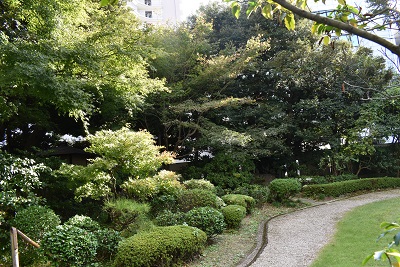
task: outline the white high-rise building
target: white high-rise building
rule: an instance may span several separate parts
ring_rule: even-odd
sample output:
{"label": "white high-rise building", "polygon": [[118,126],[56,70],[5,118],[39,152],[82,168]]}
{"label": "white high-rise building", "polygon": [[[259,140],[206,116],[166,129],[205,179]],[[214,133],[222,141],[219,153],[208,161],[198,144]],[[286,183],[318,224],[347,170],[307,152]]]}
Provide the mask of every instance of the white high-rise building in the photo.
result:
{"label": "white high-rise building", "polygon": [[145,23],[152,24],[174,24],[178,22],[180,18],[180,13],[179,0],[128,0],[127,5],[131,7],[140,20]]}

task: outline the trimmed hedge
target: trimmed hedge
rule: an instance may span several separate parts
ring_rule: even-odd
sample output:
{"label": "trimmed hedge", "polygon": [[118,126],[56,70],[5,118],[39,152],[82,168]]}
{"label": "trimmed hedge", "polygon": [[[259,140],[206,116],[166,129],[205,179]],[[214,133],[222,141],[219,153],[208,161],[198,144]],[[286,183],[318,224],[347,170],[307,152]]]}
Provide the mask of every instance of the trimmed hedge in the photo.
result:
{"label": "trimmed hedge", "polygon": [[216,208],[217,206],[217,198],[216,194],[215,194],[209,190],[199,189],[186,189],[188,190],[183,190],[179,195],[177,201],[177,206],[180,211],[186,212],[194,208],[201,207],[211,207]]}
{"label": "trimmed hedge", "polygon": [[385,177],[381,178],[368,178],[356,180],[352,180],[328,184],[312,185],[304,186],[302,190],[303,195],[307,197],[312,197],[314,198],[331,196],[329,197],[338,197],[342,195],[364,190],[371,190],[382,189],[395,188],[400,187],[400,178],[394,178]]}
{"label": "trimmed hedge", "polygon": [[256,205],[260,206],[268,201],[268,200],[270,193],[268,186],[266,186],[255,184],[245,184],[235,189],[230,193],[235,194],[240,194],[250,196],[254,198],[256,202]]}
{"label": "trimmed hedge", "polygon": [[190,226],[196,227],[202,230],[206,233],[209,238],[222,233],[226,226],[224,221],[224,217],[222,213],[218,210],[214,208],[210,207],[198,207],[200,208],[195,208],[186,213],[185,218],[185,222]]}
{"label": "trimmed hedge", "polygon": [[270,194],[271,200],[281,202],[287,200],[291,197],[300,192],[302,187],[301,188],[301,183],[296,179],[290,178],[288,179],[276,179],[272,181],[269,185],[270,190]]}
{"label": "trimmed hedge", "polygon": [[221,197],[224,202],[228,205],[238,205],[242,206],[246,209],[246,213],[249,214],[251,213],[255,206],[255,199],[252,197],[246,195],[238,194],[228,194]]}
{"label": "trimmed hedge", "polygon": [[227,226],[227,228],[232,229],[239,228],[241,223],[241,222],[246,215],[246,208],[242,206],[238,205],[230,205],[226,206],[221,209],[223,216],[224,214],[224,219]]}
{"label": "trimmed hedge", "polygon": [[206,245],[207,237],[205,233],[199,229],[188,226],[179,225],[179,226],[156,227],[153,231],[141,233],[131,237],[121,242],[118,248],[118,252],[115,259],[114,264],[115,267],[157,267],[161,266],[165,267],[174,266],[181,264],[186,260],[190,259],[195,255],[200,253]]}

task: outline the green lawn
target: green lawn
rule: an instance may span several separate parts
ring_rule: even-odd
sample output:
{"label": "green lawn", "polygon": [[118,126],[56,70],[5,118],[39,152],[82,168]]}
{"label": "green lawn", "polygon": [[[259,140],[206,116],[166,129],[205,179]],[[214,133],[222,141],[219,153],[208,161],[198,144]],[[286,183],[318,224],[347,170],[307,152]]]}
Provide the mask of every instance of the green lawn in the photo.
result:
{"label": "green lawn", "polygon": [[[400,217],[400,198],[372,203],[357,208],[346,214],[344,218],[338,223],[337,232],[330,244],[325,247],[319,256],[310,267],[351,267],[360,266],[364,258],[375,251],[383,249],[393,238],[393,234],[389,235],[377,242],[376,241],[381,232],[380,223],[384,221],[397,221]],[[382,262],[378,262],[371,259],[366,266],[384,266],[389,267],[388,261]]]}

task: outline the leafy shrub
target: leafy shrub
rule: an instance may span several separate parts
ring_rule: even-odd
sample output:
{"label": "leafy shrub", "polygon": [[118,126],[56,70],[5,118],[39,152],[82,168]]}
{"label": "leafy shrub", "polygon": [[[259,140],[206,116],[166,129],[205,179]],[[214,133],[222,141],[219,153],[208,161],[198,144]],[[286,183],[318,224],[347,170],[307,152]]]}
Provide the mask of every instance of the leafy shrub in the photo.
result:
{"label": "leafy shrub", "polygon": [[96,259],[101,262],[103,261],[107,261],[114,257],[117,252],[117,249],[120,241],[122,240],[120,232],[110,229],[101,229],[95,232],[95,234],[98,242],[98,246],[96,252]]}
{"label": "leafy shrub", "polygon": [[214,185],[209,181],[204,179],[192,179],[190,180],[184,181],[183,183],[186,189],[200,189],[209,190],[215,193],[216,190]]}
{"label": "leafy shrub", "polygon": [[231,205],[239,205],[245,208],[248,215],[249,214],[250,214],[253,209],[255,205],[255,201],[254,198],[251,197],[246,195],[236,194],[228,194],[221,197],[226,204]]}
{"label": "leafy shrub", "polygon": [[76,215],[72,217],[66,222],[65,221],[65,225],[69,225],[77,227],[90,231],[95,231],[100,230],[100,224],[89,217],[87,216],[80,215]]}
{"label": "leafy shrub", "polygon": [[299,181],[295,179],[291,178],[289,179],[276,179],[274,180],[269,184],[270,192],[271,199],[276,201],[281,202],[284,200],[288,200],[291,196],[293,196],[298,193],[301,189],[301,185]]}
{"label": "leafy shrub", "polygon": [[202,230],[210,237],[217,235],[222,233],[225,228],[224,215],[219,211],[211,207],[198,207],[200,208],[195,208],[186,213],[185,218],[185,222],[189,225],[198,228]]}
{"label": "leafy shrub", "polygon": [[270,193],[270,189],[266,186],[254,184],[247,184],[237,188],[232,191],[233,194],[240,194],[250,196],[254,198],[256,202],[257,206],[267,202],[269,198]]}
{"label": "leafy shrub", "polygon": [[234,228],[239,228],[241,222],[246,215],[246,208],[240,205],[226,205],[228,206],[222,208],[221,210],[224,217],[224,220],[227,226],[227,228],[236,229]]}
{"label": "leafy shrub", "polygon": [[96,251],[98,247],[98,242],[94,233],[78,227],[70,225],[59,225],[52,231],[45,234],[41,244],[41,248],[47,255],[54,266],[89,266],[95,261],[96,255]]}
{"label": "leafy shrub", "polygon": [[302,192],[304,196],[309,197],[315,197],[325,196],[338,197],[347,194],[363,190],[374,190],[392,188],[396,188],[400,187],[400,178],[391,178],[385,177],[383,178],[370,178],[354,180],[350,180],[341,182],[337,182],[328,184],[312,185],[307,186],[303,187]]}
{"label": "leafy shrub", "polygon": [[121,231],[127,228],[131,224],[132,224],[141,216],[147,216],[150,210],[150,206],[147,204],[141,203],[128,199],[120,198],[115,200],[106,202],[104,208],[110,216],[114,230]]}
{"label": "leafy shrub", "polygon": [[169,210],[166,210],[157,215],[157,216],[155,219],[155,223],[159,226],[163,226],[182,225],[185,220],[185,214],[182,212],[173,212]]}
{"label": "leafy shrub", "polygon": [[205,246],[207,238],[206,234],[202,231],[196,228],[181,225],[179,226],[174,226],[160,227],[156,228],[152,231],[138,234],[127,239],[120,243],[114,263],[114,267],[140,267],[144,266],[151,267],[155,267],[164,266],[162,267],[176,266],[186,260],[190,259],[195,255],[200,253]]}
{"label": "leafy shrub", "polygon": [[180,210],[185,212],[190,210],[196,207],[205,207],[207,206],[215,208],[217,204],[216,201],[216,195],[210,191],[209,190],[197,189],[188,189],[190,190],[186,190],[182,191],[177,200],[177,206]]}
{"label": "leafy shrub", "polygon": [[151,208],[151,212],[153,215],[163,211],[163,210],[167,210],[176,211],[178,210],[177,202],[178,196],[172,195],[162,195],[154,198],[150,201]]}
{"label": "leafy shrub", "polygon": [[156,174],[155,176],[143,179],[130,179],[123,184],[122,187],[129,197],[142,201],[148,201],[158,196],[163,195],[177,195],[181,191],[183,187],[181,183],[179,182],[180,176],[175,173],[170,171],[163,170]]}
{"label": "leafy shrub", "polygon": [[[21,231],[29,237],[36,242],[40,243],[45,233],[53,230],[60,224],[60,220],[58,216],[50,209],[46,207],[40,206],[31,206],[27,208],[17,212],[13,221],[12,220],[12,225]],[[19,243],[20,258],[20,262],[22,266],[27,266],[35,262],[40,262],[46,259],[42,253],[42,251],[24,242]]]}

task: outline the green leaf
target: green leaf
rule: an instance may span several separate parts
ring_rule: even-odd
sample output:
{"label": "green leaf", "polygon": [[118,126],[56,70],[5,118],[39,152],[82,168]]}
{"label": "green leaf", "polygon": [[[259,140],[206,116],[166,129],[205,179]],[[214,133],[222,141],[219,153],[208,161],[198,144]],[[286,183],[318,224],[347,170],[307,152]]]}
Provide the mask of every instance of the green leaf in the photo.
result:
{"label": "green leaf", "polygon": [[328,44],[329,46],[330,38],[329,36],[325,36],[323,39],[323,44],[327,46]]}
{"label": "green leaf", "polygon": [[271,4],[267,4],[262,8],[261,12],[264,17],[268,19],[272,19],[273,17],[272,6]]}
{"label": "green leaf", "polygon": [[336,36],[341,36],[341,29],[336,28],[335,31]]}
{"label": "green leaf", "polygon": [[252,12],[256,10],[258,5],[257,4],[257,3],[253,1],[249,1],[248,3],[248,7],[246,11],[247,18],[248,17],[252,14]]}
{"label": "green leaf", "polygon": [[345,0],[338,0],[338,3],[342,5],[346,5],[346,4]]}
{"label": "green leaf", "polygon": [[374,254],[375,253],[371,254],[365,258],[362,262],[363,267],[374,255]]}
{"label": "green leaf", "polygon": [[101,0],[100,5],[102,7],[106,6],[111,2],[108,0]]}
{"label": "green leaf", "polygon": [[292,13],[288,13],[285,17],[284,19],[285,25],[288,30],[294,30],[295,28],[295,21],[294,14]]}
{"label": "green leaf", "polygon": [[233,15],[238,19],[240,15],[240,11],[241,9],[240,5],[236,2],[232,2],[231,6],[232,12]]}

